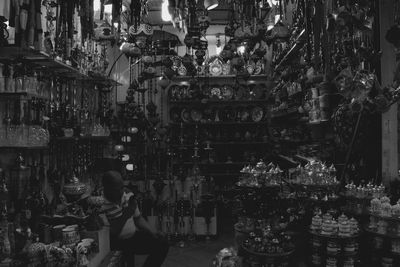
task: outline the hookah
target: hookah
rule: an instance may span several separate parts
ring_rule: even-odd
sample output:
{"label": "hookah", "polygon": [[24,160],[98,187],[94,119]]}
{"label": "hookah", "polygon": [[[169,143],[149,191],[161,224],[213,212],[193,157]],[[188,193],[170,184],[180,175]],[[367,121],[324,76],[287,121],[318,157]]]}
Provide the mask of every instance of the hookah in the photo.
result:
{"label": "hookah", "polygon": [[[156,196],[155,208],[157,215],[157,219],[158,217],[159,222],[162,221],[162,206],[160,202],[160,197],[166,184],[164,182],[160,176],[153,184],[154,190],[155,188]],[[162,228],[161,225],[163,224],[159,224],[159,227]],[[158,229],[161,230],[163,229]]]}
{"label": "hookah", "polygon": [[190,192],[190,199],[189,216],[189,226],[188,241],[193,241],[196,239],[196,235],[194,229],[195,208],[194,204],[193,193],[193,188]]}
{"label": "hookah", "polygon": [[178,206],[178,190],[175,190],[175,203],[174,216],[173,220],[174,224],[174,232],[173,239],[174,241],[178,241],[179,239],[179,222],[180,216]]}

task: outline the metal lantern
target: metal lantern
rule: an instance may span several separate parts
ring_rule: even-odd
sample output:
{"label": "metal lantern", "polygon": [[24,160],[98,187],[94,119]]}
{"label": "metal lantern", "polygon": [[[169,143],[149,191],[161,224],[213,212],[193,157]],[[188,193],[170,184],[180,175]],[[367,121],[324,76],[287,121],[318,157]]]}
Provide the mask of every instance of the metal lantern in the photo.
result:
{"label": "metal lantern", "polygon": [[138,27],[131,26],[129,29],[129,35],[134,39],[137,46],[142,49],[144,48],[146,44],[148,39],[153,35],[154,31],[152,26],[148,24],[143,23]]}

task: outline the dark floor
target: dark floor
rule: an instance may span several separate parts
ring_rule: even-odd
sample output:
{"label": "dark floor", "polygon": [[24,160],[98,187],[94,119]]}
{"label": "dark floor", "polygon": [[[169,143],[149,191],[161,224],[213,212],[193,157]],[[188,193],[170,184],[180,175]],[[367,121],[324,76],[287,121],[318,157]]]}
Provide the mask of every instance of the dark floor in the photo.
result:
{"label": "dark floor", "polygon": [[[232,231],[231,233],[227,233],[220,236],[215,240],[207,241],[198,241],[190,243],[187,243],[185,247],[181,248],[176,246],[171,246],[168,256],[163,266],[164,267],[211,267],[213,259],[218,252],[223,248],[230,247],[234,245],[234,235]],[[146,257],[137,255],[135,258],[135,266],[141,267]]]}

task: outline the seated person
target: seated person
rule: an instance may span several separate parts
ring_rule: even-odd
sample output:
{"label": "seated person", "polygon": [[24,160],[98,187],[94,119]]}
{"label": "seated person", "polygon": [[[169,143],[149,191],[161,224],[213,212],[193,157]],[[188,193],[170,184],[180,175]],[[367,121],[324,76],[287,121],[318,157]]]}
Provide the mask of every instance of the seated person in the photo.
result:
{"label": "seated person", "polygon": [[143,267],[158,267],[162,265],[167,255],[169,247],[167,241],[155,232],[145,219],[142,217],[132,193],[125,193],[123,181],[120,174],[114,171],[109,171],[104,174],[102,180],[105,202],[103,209],[110,224],[110,236],[111,248],[123,251],[123,253],[132,253],[140,255],[149,255],[144,263]]}

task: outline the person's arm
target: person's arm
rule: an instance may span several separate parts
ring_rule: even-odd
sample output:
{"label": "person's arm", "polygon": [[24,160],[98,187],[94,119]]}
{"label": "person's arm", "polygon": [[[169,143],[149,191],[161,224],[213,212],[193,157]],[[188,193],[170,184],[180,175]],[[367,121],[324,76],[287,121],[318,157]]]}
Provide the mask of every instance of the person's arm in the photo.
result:
{"label": "person's arm", "polygon": [[136,226],[140,229],[148,232],[154,235],[156,235],[156,232],[150,224],[140,215],[138,217],[134,217],[134,221]]}
{"label": "person's arm", "polygon": [[151,226],[143,217],[140,212],[138,208],[137,202],[133,196],[129,198],[129,206],[130,208],[135,210],[133,217],[135,224],[139,229],[146,231],[154,235],[156,234],[156,232]]}
{"label": "person's arm", "polygon": [[111,235],[115,237],[119,236],[127,220],[131,218],[134,215],[135,211],[135,210],[129,207],[127,208],[122,209],[122,213],[121,215],[111,219],[110,217],[108,220],[110,224],[110,229]]}

